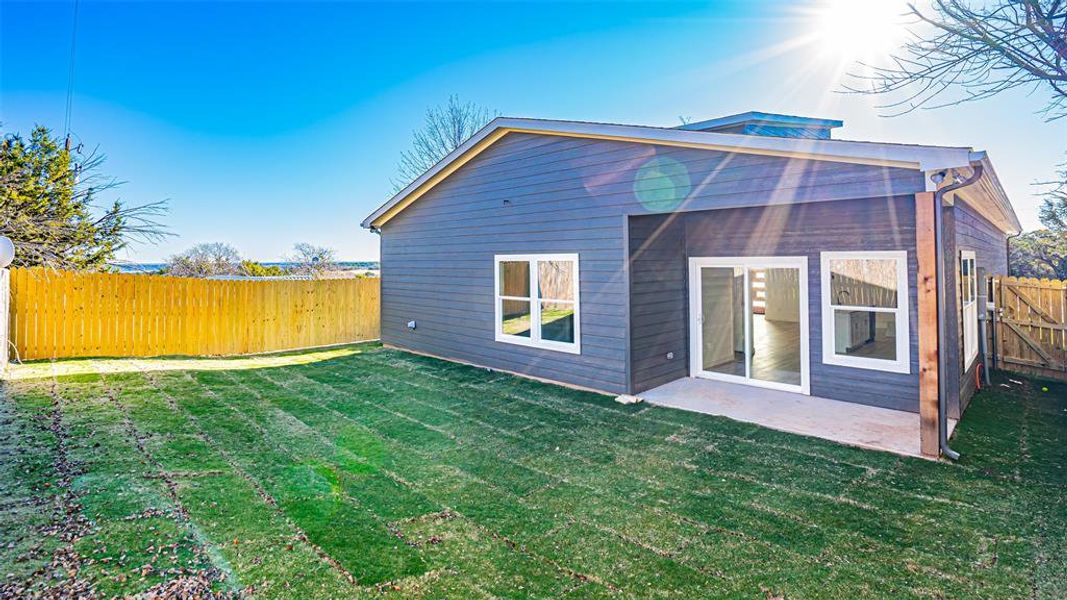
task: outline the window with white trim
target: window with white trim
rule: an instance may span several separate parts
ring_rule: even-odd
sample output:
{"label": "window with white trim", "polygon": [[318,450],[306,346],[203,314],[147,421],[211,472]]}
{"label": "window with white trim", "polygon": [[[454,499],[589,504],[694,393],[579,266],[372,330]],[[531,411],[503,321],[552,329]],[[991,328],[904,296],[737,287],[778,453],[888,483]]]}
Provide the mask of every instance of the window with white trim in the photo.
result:
{"label": "window with white trim", "polygon": [[903,251],[872,251],[868,252],[821,252],[822,307],[823,323],[823,363],[828,364],[903,373],[910,372],[907,253]]}
{"label": "window with white trim", "polygon": [[495,339],[498,341],[580,354],[580,340],[579,258],[577,254],[545,254],[541,255],[495,255]]}
{"label": "window with white trim", "polygon": [[977,277],[975,263],[976,257],[975,252],[963,250],[960,253],[959,277],[960,281],[960,302],[963,349],[963,367],[965,371],[977,357],[978,352],[977,345]]}

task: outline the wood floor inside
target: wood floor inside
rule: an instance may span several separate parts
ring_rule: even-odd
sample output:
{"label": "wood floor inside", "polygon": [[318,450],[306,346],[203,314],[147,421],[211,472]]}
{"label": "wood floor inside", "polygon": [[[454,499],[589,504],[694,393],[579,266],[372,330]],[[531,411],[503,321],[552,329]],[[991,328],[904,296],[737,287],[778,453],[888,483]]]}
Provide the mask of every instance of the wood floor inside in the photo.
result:
{"label": "wood floor inside", "polygon": [[[751,379],[771,381],[793,385],[801,385],[801,340],[799,323],[790,321],[771,320],[760,314],[755,314],[752,321],[752,346]],[[849,356],[883,357],[892,353],[895,347],[895,340],[891,338],[883,338],[870,341],[849,352]],[[704,365],[706,371],[744,377],[746,372],[743,351],[736,351],[732,360]]]}

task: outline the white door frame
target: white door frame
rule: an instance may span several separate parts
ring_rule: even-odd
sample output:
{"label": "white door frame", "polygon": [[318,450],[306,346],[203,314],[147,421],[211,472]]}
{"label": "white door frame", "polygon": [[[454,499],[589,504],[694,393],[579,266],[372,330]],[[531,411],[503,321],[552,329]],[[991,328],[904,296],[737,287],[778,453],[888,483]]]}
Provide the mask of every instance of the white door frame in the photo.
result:
{"label": "white door frame", "polygon": [[[800,393],[810,395],[809,326],[808,277],[808,261],[806,256],[773,256],[769,257],[689,257],[689,296],[690,376]],[[741,267],[744,273],[744,306],[746,311],[750,311],[751,302],[750,293],[749,270],[753,268],[799,268],[799,314],[801,386],[753,379],[750,376],[751,358],[751,317],[747,314],[744,320],[746,352],[745,366],[746,376],[741,376],[705,371],[703,367],[701,275],[700,270],[704,267]]]}

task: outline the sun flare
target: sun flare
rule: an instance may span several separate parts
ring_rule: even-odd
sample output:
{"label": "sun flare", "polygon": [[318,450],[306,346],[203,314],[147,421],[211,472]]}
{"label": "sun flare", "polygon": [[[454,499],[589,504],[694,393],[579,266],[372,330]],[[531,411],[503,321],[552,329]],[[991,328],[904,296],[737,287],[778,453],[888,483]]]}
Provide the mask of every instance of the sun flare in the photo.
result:
{"label": "sun flare", "polygon": [[814,34],[823,54],[830,59],[851,62],[875,62],[885,58],[903,41],[906,33],[904,25],[908,8],[904,0],[822,0],[814,10]]}

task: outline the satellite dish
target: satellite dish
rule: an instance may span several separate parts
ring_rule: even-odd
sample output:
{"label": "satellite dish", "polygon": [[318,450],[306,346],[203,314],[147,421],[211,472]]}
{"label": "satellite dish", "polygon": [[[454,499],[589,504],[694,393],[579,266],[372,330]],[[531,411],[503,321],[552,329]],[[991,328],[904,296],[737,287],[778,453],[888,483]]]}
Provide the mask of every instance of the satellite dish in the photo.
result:
{"label": "satellite dish", "polygon": [[15,253],[15,249],[12,241],[6,237],[0,236],[0,268],[6,268],[12,263]]}

